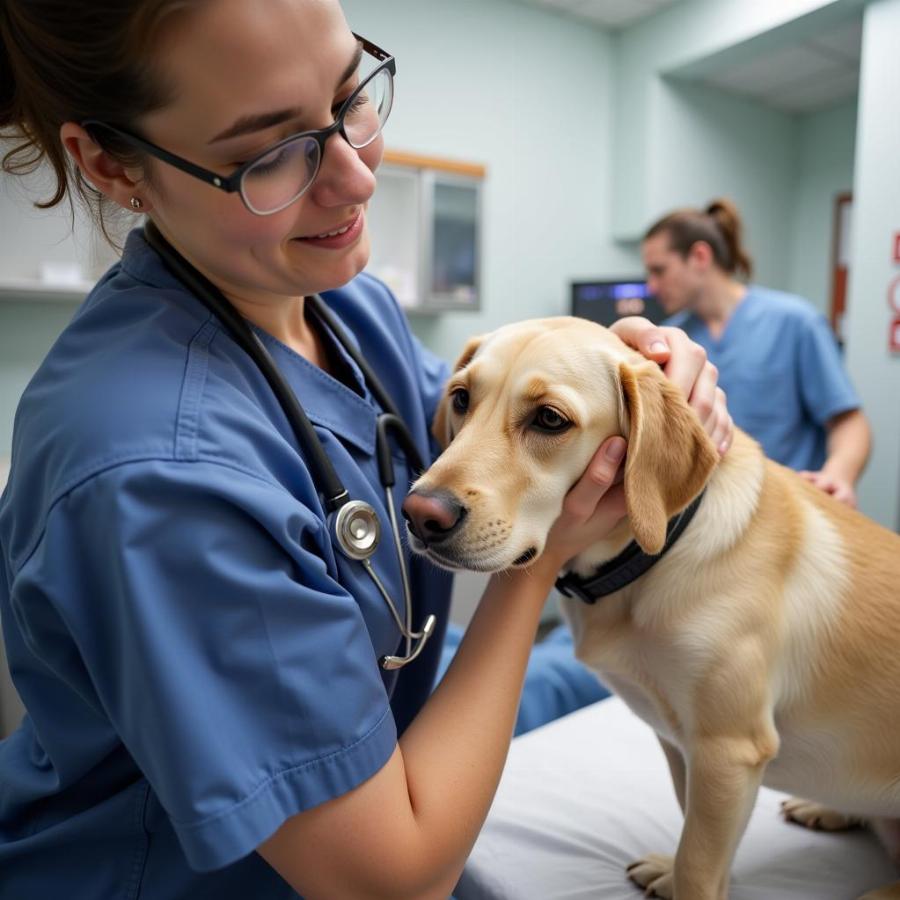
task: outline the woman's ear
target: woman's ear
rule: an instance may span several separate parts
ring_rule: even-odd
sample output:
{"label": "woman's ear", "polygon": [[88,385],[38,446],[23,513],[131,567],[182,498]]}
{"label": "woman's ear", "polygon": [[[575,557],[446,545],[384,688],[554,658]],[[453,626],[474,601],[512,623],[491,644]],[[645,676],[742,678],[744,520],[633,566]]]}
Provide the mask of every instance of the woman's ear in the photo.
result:
{"label": "woman's ear", "polygon": [[73,122],[66,122],[60,128],[60,138],[63,145],[86,180],[112,201],[132,212],[131,197],[139,196],[142,202],[141,213],[147,213],[150,208],[144,185],[134,169],[127,167],[104,150],[81,125]]}
{"label": "woman's ear", "polygon": [[688,504],[702,489],[718,461],[718,453],[679,389],[670,383],[656,366],[651,364],[632,366],[624,362],[619,365],[619,376],[630,425],[624,479],[626,503],[631,526],[637,542],[646,553],[658,554],[664,546],[668,519]]}
{"label": "woman's ear", "polygon": [[[441,449],[446,449],[453,437],[450,425],[449,409],[450,397],[446,390],[439,403],[432,424],[432,433]],[[485,339],[486,335],[480,335],[470,339],[465,346],[460,356],[453,367],[453,372],[457,372],[469,364]]]}

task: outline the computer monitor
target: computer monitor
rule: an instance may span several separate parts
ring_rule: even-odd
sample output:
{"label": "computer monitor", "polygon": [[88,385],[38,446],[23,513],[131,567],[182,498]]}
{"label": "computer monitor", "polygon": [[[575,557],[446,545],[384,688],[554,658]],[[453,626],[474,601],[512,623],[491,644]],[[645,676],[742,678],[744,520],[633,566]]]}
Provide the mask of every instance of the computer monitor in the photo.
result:
{"label": "computer monitor", "polygon": [[612,324],[619,318],[630,315],[641,315],[658,324],[666,318],[666,314],[654,296],[650,294],[645,281],[640,278],[629,279],[603,280],[576,282],[571,284],[571,314],[608,326]]}

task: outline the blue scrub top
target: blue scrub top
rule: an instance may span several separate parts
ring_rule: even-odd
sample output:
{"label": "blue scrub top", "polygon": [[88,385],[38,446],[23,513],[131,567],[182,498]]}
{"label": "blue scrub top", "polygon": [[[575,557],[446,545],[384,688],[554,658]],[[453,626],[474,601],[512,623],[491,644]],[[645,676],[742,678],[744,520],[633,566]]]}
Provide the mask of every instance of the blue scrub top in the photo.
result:
{"label": "blue scrub top", "polygon": [[[350,790],[379,770],[432,687],[449,607],[450,577],[418,557],[411,562],[415,629],[434,611],[440,626],[420,660],[396,673],[381,670],[378,659],[403,649],[387,605],[361,567],[339,555],[328,540],[322,505],[291,430],[262,375],[203,306],[170,275],[138,231],[130,234],[124,255],[83,303],[27,388],[16,414],[10,482],[0,501],[0,610],[11,673],[28,712],[21,727],[0,745],[0,898],[267,898],[295,896],[253,850],[290,816]],[[351,374],[349,387],[259,331],[305,409],[350,495],[372,503],[382,520],[384,537],[374,559],[375,568],[402,611],[402,586],[375,460],[376,404],[352,360],[335,346]],[[323,297],[356,340],[402,414],[425,460],[435,455],[428,430],[448,369],[415,341],[392,294],[376,279],[363,275]],[[395,451],[397,504],[409,485],[405,458]]]}
{"label": "blue scrub top", "polygon": [[825,318],[812,305],[801,297],[752,285],[734,311],[718,341],[712,337],[705,323],[693,313],[680,313],[666,322],[684,329],[692,339],[706,348],[710,360],[719,368],[719,384],[726,393],[728,409],[737,425],[759,441],[768,457],[796,470],[819,470],[826,460],[826,423],[834,416],[860,407],[859,399],[844,369],[835,337]]}

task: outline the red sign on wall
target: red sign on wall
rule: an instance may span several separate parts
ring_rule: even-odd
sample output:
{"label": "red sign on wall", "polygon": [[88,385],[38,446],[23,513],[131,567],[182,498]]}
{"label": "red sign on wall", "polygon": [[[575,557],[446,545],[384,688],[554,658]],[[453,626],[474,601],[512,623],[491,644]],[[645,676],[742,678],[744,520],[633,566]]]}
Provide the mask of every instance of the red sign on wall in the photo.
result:
{"label": "red sign on wall", "polygon": [[891,310],[892,314],[891,320],[889,324],[889,351],[893,353],[900,353],[900,276],[896,276],[890,284],[888,290],[888,304]]}

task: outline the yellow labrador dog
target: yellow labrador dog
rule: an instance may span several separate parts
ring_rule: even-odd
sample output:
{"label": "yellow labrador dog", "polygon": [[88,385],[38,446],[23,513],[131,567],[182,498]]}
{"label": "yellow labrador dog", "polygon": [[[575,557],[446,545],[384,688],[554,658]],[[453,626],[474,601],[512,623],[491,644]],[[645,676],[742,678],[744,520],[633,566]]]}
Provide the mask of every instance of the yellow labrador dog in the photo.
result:
{"label": "yellow labrador dog", "polygon": [[[810,827],[837,829],[866,821],[897,859],[900,846],[900,539],[764,457],[759,446],[741,431],[721,461],[687,402],[659,370],[598,325],[574,318],[555,318],[510,325],[468,344],[448,385],[434,429],[447,450],[414,485],[405,506],[414,547],[445,567],[492,571],[527,564],[539,554],[567,493],[603,440],[618,433],[629,441],[623,477],[628,514],[609,537],[570,563],[573,572],[587,577],[619,554],[658,555],[674,525],[682,532],[651,569],[594,603],[563,600],[579,656],[656,731],[665,754],[685,820],[676,856],[648,855],[627,868],[631,878],[653,895],[681,900],[726,899],[730,865],[761,783],[812,799],[786,803],[786,816]],[[900,897],[900,882],[867,895],[870,900]]]}

